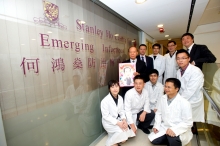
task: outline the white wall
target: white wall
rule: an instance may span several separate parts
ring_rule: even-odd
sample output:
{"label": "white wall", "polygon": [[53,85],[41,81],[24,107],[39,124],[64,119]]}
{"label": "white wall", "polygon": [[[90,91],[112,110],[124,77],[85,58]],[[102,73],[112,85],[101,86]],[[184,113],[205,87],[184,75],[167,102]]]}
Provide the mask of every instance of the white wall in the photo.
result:
{"label": "white wall", "polygon": [[218,23],[214,23],[203,25],[201,25],[197,27],[194,33],[194,39],[196,44],[205,44],[216,57],[217,58],[216,63],[220,63],[220,22],[216,22]]}
{"label": "white wall", "polygon": [[144,32],[143,31],[139,31],[139,36],[140,40],[139,38],[139,44],[146,44],[146,40],[148,40],[148,41],[153,43],[153,41],[154,39]]}

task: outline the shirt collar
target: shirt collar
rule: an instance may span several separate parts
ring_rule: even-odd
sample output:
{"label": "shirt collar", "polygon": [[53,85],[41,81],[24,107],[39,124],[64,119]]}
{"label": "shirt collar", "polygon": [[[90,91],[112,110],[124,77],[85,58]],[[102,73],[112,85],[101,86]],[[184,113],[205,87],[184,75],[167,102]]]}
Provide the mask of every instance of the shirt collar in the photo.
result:
{"label": "shirt collar", "polygon": [[194,43],[188,48],[186,49],[189,49],[189,53],[190,52],[194,44]]}
{"label": "shirt collar", "polygon": [[134,60],[134,63],[138,62],[137,61],[137,59],[132,60],[131,58],[130,61],[132,64]]}
{"label": "shirt collar", "polygon": [[180,68],[181,71],[185,71],[189,65],[189,63],[185,68],[181,69],[183,68]]}
{"label": "shirt collar", "polygon": [[145,55],[140,55],[140,57],[145,57]]}

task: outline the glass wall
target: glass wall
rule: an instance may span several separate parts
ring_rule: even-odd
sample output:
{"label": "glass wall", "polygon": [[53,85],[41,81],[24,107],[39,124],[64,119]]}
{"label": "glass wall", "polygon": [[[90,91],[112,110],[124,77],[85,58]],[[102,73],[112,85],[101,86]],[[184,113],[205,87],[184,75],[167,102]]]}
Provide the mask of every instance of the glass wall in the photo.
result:
{"label": "glass wall", "polygon": [[207,63],[203,65],[203,71],[205,80],[204,85],[205,109],[206,123],[197,123],[198,132],[201,146],[202,145],[216,146],[220,145],[220,97],[220,64],[212,63]]}
{"label": "glass wall", "polygon": [[[102,99],[108,92],[106,85],[107,81],[111,79],[118,79],[118,64],[127,58],[127,49],[131,46],[135,46],[138,41],[138,30],[137,30],[105,10],[88,0],[50,0],[46,1],[38,0],[0,0],[0,87],[0,106],[2,114],[5,133],[8,146],[87,146],[91,143],[104,132],[101,122],[100,103]],[[134,38],[137,42],[133,42]]]}

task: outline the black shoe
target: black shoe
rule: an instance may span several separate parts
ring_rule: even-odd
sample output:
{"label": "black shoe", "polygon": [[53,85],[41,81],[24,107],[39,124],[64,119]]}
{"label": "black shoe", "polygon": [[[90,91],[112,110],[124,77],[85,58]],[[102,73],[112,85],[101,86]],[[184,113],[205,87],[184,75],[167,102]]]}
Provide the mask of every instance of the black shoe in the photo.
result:
{"label": "black shoe", "polygon": [[143,129],[139,123],[137,127],[137,128],[142,130]]}
{"label": "black shoe", "polygon": [[150,129],[154,128],[153,127],[153,125],[151,125],[147,128]]}
{"label": "black shoe", "polygon": [[146,134],[150,134],[150,131],[146,128],[141,130]]}

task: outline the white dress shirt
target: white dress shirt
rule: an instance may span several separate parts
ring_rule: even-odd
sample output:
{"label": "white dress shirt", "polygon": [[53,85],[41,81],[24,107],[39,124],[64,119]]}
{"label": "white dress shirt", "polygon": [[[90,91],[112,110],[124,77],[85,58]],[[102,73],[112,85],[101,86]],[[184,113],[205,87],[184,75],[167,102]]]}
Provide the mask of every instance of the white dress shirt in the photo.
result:
{"label": "white dress shirt", "polygon": [[[130,59],[130,61],[131,63],[135,63],[136,65],[137,59],[134,60]],[[135,62],[133,62],[133,61],[134,61]]]}
{"label": "white dress shirt", "polygon": [[194,44],[194,42],[189,48],[187,48],[190,55],[190,53],[192,48]]}

